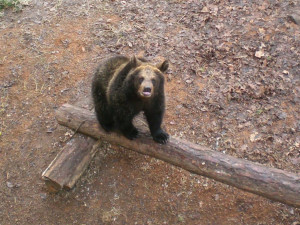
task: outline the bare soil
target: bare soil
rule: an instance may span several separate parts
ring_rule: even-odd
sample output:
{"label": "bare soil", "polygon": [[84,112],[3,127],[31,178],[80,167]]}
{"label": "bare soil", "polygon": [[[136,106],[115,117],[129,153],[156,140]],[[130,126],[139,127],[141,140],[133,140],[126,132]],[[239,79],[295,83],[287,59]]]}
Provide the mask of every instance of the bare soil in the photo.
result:
{"label": "bare soil", "polygon": [[[166,76],[167,110],[163,124],[170,134],[197,143],[205,144],[214,150],[299,174],[300,168],[300,36],[298,14],[300,6],[298,1],[265,0],[261,1],[223,1],[169,0],[163,1],[75,0],[39,1],[33,0],[19,12],[9,9],[4,10],[0,18],[0,88],[0,224],[224,224],[300,224],[300,213],[298,209],[251,194],[201,176],[197,176],[158,160],[107,144],[98,153],[87,170],[73,190],[52,194],[47,191],[41,178],[42,173],[74,132],[58,125],[54,116],[55,109],[64,103],[75,103],[86,97],[90,99],[90,81],[97,64],[103,59],[116,54],[133,55],[142,55],[156,62],[167,57],[172,65]],[[90,107],[90,101],[80,103]]]}

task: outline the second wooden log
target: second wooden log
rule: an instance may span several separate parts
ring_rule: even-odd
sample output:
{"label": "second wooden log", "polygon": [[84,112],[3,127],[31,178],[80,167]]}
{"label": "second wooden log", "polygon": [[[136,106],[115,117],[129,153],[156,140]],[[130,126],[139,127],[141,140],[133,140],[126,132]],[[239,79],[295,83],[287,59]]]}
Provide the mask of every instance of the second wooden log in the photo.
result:
{"label": "second wooden log", "polygon": [[42,177],[47,187],[50,192],[57,192],[63,189],[68,190],[72,188],[88,166],[93,157],[97,151],[102,141],[97,141],[93,138],[82,135],[77,135],[72,139],[71,139],[57,155],[45,171],[43,172]]}

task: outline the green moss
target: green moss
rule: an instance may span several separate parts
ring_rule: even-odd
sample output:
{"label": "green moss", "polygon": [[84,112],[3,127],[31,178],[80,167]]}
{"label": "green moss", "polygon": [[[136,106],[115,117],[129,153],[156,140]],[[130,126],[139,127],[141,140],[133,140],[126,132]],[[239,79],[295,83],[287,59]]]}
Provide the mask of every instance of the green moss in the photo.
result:
{"label": "green moss", "polygon": [[11,8],[15,9],[16,10],[20,10],[21,4],[19,0],[0,0],[0,11],[4,9]]}

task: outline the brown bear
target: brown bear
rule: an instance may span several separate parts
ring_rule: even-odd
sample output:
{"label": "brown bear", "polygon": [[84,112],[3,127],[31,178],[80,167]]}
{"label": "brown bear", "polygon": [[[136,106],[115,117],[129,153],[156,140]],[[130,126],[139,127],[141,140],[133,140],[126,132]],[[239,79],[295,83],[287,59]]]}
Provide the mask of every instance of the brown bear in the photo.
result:
{"label": "brown bear", "polygon": [[168,141],[169,136],[165,131],[161,129],[161,125],[165,109],[164,78],[163,74],[168,68],[169,64],[166,60],[156,66],[142,58],[120,56],[116,56],[108,59],[99,65],[93,78],[92,85],[92,94],[97,118],[103,129],[108,132],[114,129],[118,129],[126,137],[131,140],[137,137],[139,131],[132,125],[132,120],[139,112],[143,111],[146,117],[152,137],[156,142],[164,144]]}

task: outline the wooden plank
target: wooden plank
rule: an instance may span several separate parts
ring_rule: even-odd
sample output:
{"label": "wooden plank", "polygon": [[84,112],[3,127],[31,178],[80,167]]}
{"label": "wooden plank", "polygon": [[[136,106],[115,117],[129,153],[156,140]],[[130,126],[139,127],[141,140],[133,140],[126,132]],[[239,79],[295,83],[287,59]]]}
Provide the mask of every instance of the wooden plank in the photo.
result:
{"label": "wooden plank", "polygon": [[82,135],[77,135],[72,139],[70,140],[58,154],[45,171],[43,172],[42,177],[44,180],[47,187],[50,192],[57,192],[60,190],[64,189],[68,190],[72,188],[88,166],[93,157],[97,151],[101,141],[97,141],[93,138]]}

